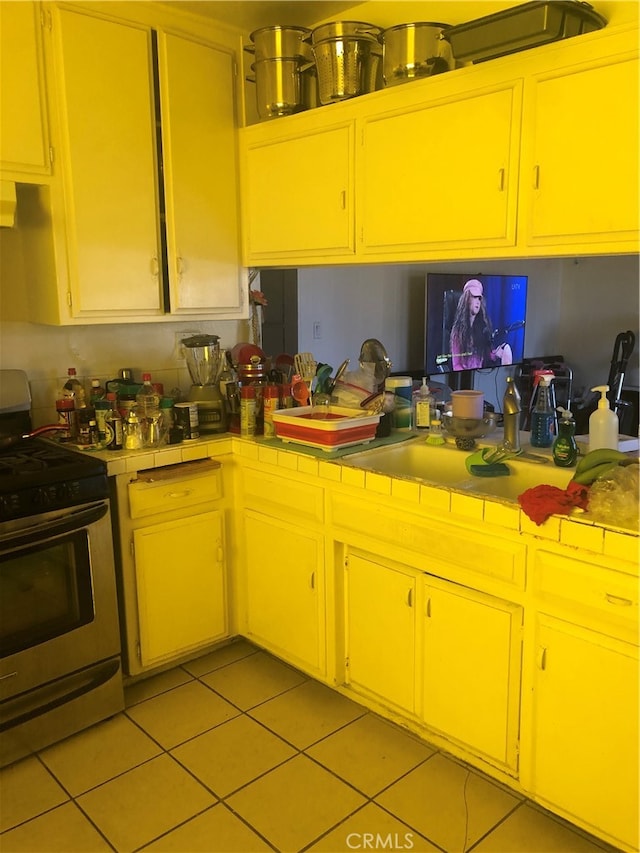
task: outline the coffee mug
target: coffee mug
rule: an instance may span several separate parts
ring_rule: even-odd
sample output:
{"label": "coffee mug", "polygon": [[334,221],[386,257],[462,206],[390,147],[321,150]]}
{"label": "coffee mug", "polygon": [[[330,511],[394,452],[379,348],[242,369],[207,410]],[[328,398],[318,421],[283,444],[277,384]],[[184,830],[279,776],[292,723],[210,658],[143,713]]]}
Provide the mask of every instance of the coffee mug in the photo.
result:
{"label": "coffee mug", "polygon": [[462,390],[460,391],[453,391],[451,395],[452,413],[454,417],[473,419],[482,419],[484,410],[484,395],[482,391],[468,390]]}

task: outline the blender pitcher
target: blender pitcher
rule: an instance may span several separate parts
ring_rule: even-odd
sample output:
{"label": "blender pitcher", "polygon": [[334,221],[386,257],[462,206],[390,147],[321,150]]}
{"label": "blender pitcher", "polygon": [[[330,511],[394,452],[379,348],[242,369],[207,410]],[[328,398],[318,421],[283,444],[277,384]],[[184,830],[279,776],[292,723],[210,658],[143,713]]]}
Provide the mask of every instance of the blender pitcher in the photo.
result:
{"label": "blender pitcher", "polygon": [[197,404],[200,433],[204,435],[218,433],[226,431],[226,409],[218,384],[223,365],[218,336],[202,334],[186,338],[181,341],[190,376],[193,383],[187,399]]}

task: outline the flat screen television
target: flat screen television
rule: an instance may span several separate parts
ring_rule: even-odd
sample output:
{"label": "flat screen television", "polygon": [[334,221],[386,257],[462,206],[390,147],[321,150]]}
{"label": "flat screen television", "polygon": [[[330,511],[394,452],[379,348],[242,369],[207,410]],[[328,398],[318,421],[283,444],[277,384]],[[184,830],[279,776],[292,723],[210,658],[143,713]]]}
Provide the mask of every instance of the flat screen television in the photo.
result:
{"label": "flat screen television", "polygon": [[425,373],[429,375],[503,366],[522,363],[524,356],[524,346],[527,300],[527,276],[444,273],[428,273],[426,282],[425,317]]}

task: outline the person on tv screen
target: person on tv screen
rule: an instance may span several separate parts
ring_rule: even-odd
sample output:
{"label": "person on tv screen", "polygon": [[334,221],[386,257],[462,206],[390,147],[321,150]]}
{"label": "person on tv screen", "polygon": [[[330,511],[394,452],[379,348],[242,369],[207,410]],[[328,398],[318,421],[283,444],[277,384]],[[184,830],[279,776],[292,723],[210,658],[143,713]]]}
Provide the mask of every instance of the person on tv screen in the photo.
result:
{"label": "person on tv screen", "polygon": [[505,342],[493,350],[492,345],[492,325],[485,306],[483,283],[477,279],[471,279],[465,283],[456,310],[450,336],[450,350],[452,357],[453,370],[462,370],[511,364],[513,359],[511,347]]}

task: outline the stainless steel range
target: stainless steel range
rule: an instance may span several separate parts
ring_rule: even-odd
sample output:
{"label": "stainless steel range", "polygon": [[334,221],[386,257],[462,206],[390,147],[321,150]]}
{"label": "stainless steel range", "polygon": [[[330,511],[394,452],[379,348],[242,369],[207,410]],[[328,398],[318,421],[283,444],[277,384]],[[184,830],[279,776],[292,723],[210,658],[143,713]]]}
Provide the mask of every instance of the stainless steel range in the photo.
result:
{"label": "stainless steel range", "polygon": [[[0,438],[0,767],[123,710],[124,706],[120,654],[120,640],[106,463],[90,454],[77,452],[44,438],[17,438],[4,447]],[[19,404],[8,402],[0,390],[0,434],[8,421],[14,431]],[[19,427],[28,433],[29,426],[24,416]],[[0,370],[0,389],[4,384]]]}

